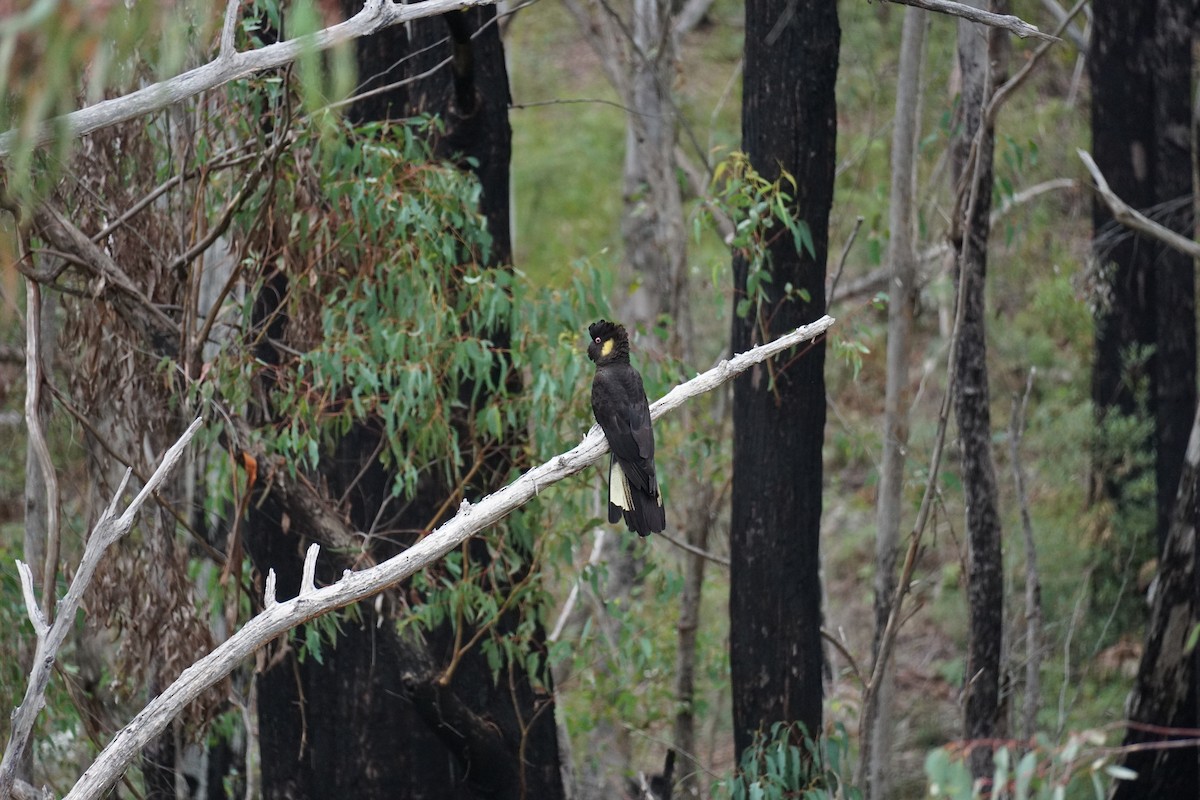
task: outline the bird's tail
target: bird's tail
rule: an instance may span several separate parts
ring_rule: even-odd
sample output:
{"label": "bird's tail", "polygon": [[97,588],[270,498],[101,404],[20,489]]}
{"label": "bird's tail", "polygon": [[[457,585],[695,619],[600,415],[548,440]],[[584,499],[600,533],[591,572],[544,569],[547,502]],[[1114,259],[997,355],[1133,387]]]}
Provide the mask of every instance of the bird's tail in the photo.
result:
{"label": "bird's tail", "polygon": [[610,523],[615,523],[623,517],[628,528],[643,537],[665,530],[665,509],[656,482],[651,478],[652,494],[630,482],[619,462],[615,457],[610,457],[608,518]]}

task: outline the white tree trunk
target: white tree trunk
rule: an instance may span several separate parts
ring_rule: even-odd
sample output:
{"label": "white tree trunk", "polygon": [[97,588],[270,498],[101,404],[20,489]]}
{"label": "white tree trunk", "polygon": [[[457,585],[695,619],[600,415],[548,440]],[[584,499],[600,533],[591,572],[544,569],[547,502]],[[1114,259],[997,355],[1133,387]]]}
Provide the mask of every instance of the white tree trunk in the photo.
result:
{"label": "white tree trunk", "polygon": [[[914,8],[907,8],[904,17],[893,131],[889,225],[890,229],[887,258],[891,271],[889,287],[886,391],[885,395],[883,451],[877,507],[874,656],[878,658],[880,641],[887,622],[896,585],[896,571],[908,437],[909,387],[910,333],[916,297],[917,259],[915,236],[915,212],[916,154],[919,141],[920,79],[927,15]],[[867,749],[867,798],[885,798],[890,795],[891,763],[894,730],[893,711],[894,670],[886,662],[877,673],[879,682],[869,732],[871,738]]]}
{"label": "white tree trunk", "polygon": [[629,87],[624,178],[625,205],[622,224],[627,263],[645,283],[630,299],[630,318],[650,328],[663,313],[672,319],[666,349],[678,355],[681,343],[691,341],[686,270],[686,243],[681,193],[676,174],[675,146],[677,135],[677,119],[671,93],[675,62],[670,29],[668,0],[634,0]]}

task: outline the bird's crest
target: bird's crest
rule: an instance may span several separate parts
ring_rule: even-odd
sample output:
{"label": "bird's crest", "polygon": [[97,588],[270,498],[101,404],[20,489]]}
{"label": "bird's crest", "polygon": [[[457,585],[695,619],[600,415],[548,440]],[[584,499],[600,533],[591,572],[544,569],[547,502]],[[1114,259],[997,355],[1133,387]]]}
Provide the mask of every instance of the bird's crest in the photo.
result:
{"label": "bird's crest", "polygon": [[624,327],[620,324],[602,319],[590,325],[588,330],[590,339],[588,354],[594,361],[611,356],[616,352],[618,356],[623,355],[627,358],[629,349],[628,336]]}

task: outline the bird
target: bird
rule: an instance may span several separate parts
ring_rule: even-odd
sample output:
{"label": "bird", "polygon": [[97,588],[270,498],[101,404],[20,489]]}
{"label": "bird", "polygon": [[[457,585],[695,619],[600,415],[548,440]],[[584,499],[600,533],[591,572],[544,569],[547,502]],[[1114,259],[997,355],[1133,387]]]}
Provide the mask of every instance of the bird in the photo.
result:
{"label": "bird", "polygon": [[654,463],[655,445],[648,400],[641,375],[630,364],[629,339],[624,326],[602,319],[589,326],[588,356],[596,365],[591,391],[592,411],[610,446],[608,521],[616,524],[623,516],[628,529],[643,537],[665,530],[665,510]]}

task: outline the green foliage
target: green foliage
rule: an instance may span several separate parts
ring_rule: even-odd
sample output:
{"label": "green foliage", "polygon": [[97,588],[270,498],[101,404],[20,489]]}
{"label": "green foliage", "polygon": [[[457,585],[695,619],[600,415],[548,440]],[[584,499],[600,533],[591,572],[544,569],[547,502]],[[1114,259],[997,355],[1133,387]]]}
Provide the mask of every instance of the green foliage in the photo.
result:
{"label": "green foliage", "polygon": [[[1126,382],[1134,398],[1135,407],[1133,413],[1123,414],[1115,407],[1107,410],[1098,421],[1091,445],[1095,473],[1109,483],[1103,489],[1103,500],[1097,508],[1097,544],[1093,577],[1093,606],[1112,620],[1105,643],[1126,631],[1139,629],[1145,616],[1145,606],[1137,589],[1138,571],[1157,556],[1157,513],[1153,442],[1154,420],[1149,408],[1148,367],[1151,348],[1134,348],[1127,351],[1122,360],[1126,367]],[[1118,491],[1119,496],[1107,496]]]}
{"label": "green foliage", "polygon": [[[791,235],[797,252],[807,252],[810,258],[815,257],[812,235],[807,223],[795,216],[792,206],[793,195],[785,187],[795,192],[796,180],[784,170],[775,181],[769,181],[757,172],[744,152],[734,151],[715,165],[710,189],[711,199],[704,212],[694,219],[694,233],[698,241],[703,226],[717,209],[732,218],[735,228],[733,238],[726,244],[749,264],[744,297],[740,299],[735,310],[739,317],[745,317],[752,308],[758,309],[770,300],[770,245],[781,232],[773,229],[778,225]],[[788,283],[781,288],[785,300],[798,299],[804,303],[810,300],[808,290]],[[714,275],[713,284],[720,284]]]}
{"label": "green foliage", "polygon": [[[275,117],[279,134],[291,136],[268,182],[238,213],[234,222],[247,244],[243,267],[273,266],[287,282],[278,313],[288,320],[279,363],[265,364],[256,355],[261,329],[252,328],[253,302],[270,279],[270,270],[255,276],[245,298],[230,310],[244,333],[211,359],[209,379],[193,387],[195,402],[221,401],[238,408],[254,400],[248,393],[265,376],[271,383],[269,417],[280,422],[256,431],[267,451],[295,473],[319,472],[347,432],[364,425],[382,434],[379,460],[393,478],[390,495],[404,503],[430,491],[468,493],[512,477],[512,469],[557,452],[589,426],[583,394],[590,371],[578,338],[588,321],[607,313],[608,288],[596,269],[582,263],[567,286],[554,289],[534,286],[522,272],[492,261],[492,238],[479,211],[480,187],[471,175],[434,157],[427,142],[441,131],[432,119],[354,127],[327,114],[287,114],[295,95],[289,83],[263,77],[230,89]],[[498,681],[505,666],[519,664],[537,682],[547,682],[545,655],[534,647],[544,623],[545,589],[537,579],[546,550],[560,544],[536,505],[479,538],[487,557],[457,552],[413,579],[410,599],[417,599],[397,623],[402,630],[417,632],[447,626],[456,634],[456,656],[479,647]],[[310,624],[299,637],[304,655],[321,660],[337,631]],[[584,500],[567,497],[552,512],[576,528]],[[258,224],[264,213],[290,222],[291,231],[278,238]],[[218,193],[213,210],[228,202]],[[243,136],[255,135],[253,118]]]}
{"label": "green foliage", "polygon": [[870,354],[870,348],[860,339],[847,339],[843,337],[834,337],[832,341],[834,354],[843,360],[851,368],[853,379],[857,380],[862,369],[863,363],[863,357]]}
{"label": "green foliage", "polygon": [[[512,430],[524,430],[535,407],[546,413],[559,400],[562,387],[572,392],[582,373],[573,338],[592,306],[580,296],[602,297],[595,275],[579,278],[568,292],[539,293],[509,267],[486,267],[492,242],[478,208],[479,186],[468,174],[434,161],[424,140],[432,122],[421,120],[398,126],[343,127],[342,137],[321,137],[313,125],[296,124],[296,143],[279,166],[274,193],[260,200],[294,223],[284,263],[290,289],[284,313],[316,331],[291,345],[299,351],[290,362],[275,369],[274,416],[287,422],[268,434],[270,450],[283,455],[294,468],[313,468],[357,420],[376,419],[386,438],[382,462],[394,471],[396,496],[411,496],[425,473],[457,485],[472,465],[469,460],[499,446]],[[220,386],[229,401],[239,404],[253,374],[264,370],[249,350],[231,346],[217,362],[223,377],[207,387]],[[270,240],[251,247],[249,259],[269,260],[279,243]],[[257,220],[258,207],[248,207],[241,217],[248,229]],[[321,188],[320,197],[305,196],[314,179]],[[525,374],[534,378],[527,394],[522,386]],[[565,326],[572,337],[559,338]]]}
{"label": "green foliage", "polygon": [[852,800],[862,797],[861,791],[848,783],[846,775],[852,768],[849,737],[840,724],[834,732],[814,740],[801,723],[789,724],[778,722],[772,725],[768,735],[757,733],[754,743],[742,753],[737,773],[717,786],[714,796],[727,797],[731,800],[783,800],[787,798],[801,798],[805,800],[832,800],[837,797]]}
{"label": "green foliage", "polygon": [[319,664],[324,664],[324,656],[325,648],[335,649],[341,631],[341,616],[346,615],[354,615],[354,606],[348,610],[322,615],[307,622],[292,631],[291,635],[297,647],[297,657],[301,664],[310,657]]}
{"label": "green foliage", "polygon": [[[651,730],[670,723],[674,707],[674,685],[676,630],[674,613],[682,590],[682,577],[671,564],[651,557],[649,543],[624,530],[616,535],[621,541],[606,544],[606,552],[632,547],[639,572],[633,583],[637,588],[628,596],[606,602],[601,615],[592,616],[572,638],[572,642],[552,652],[552,659],[568,667],[573,681],[586,688],[582,694],[565,696],[568,732],[577,738],[603,726],[628,726],[636,730]],[[577,577],[583,592],[594,597],[605,597],[610,576],[605,563],[584,565]]]}
{"label": "green foliage", "polygon": [[974,782],[967,763],[968,749],[943,747],[931,751],[924,760],[929,796],[954,800],[969,800],[1005,797],[1014,800],[1060,800],[1065,797],[1105,799],[1114,781],[1134,779],[1137,775],[1127,768],[1112,762],[1111,751],[1104,749],[1104,736],[1094,730],[1071,734],[1063,746],[1053,746],[1043,734],[1038,736],[1032,748],[1001,747],[993,752],[994,771],[989,782]]}

